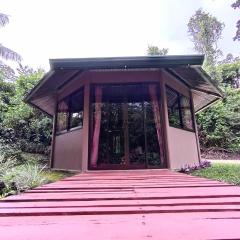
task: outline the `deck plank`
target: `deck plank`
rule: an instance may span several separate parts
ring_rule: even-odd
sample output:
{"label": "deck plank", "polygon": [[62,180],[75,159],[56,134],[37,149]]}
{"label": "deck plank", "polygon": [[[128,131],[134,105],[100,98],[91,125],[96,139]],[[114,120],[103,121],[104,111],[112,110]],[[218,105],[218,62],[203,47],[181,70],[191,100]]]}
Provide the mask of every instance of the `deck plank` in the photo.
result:
{"label": "deck plank", "polygon": [[137,170],[133,171],[97,171],[76,175],[54,183],[48,184],[42,186],[18,195],[8,197],[0,201],[0,233],[1,239],[16,239],[20,240],[31,239],[37,240],[44,239],[84,239],[182,239],[240,239],[240,188],[232,185],[202,178],[195,177],[166,170]]}

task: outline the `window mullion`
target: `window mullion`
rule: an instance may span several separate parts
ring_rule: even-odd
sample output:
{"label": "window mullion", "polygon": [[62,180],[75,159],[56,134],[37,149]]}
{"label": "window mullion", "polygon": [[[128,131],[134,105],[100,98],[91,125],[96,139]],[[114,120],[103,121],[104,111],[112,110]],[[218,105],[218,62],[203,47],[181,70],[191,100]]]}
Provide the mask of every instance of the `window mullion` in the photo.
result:
{"label": "window mullion", "polygon": [[72,103],[71,105],[72,100],[71,102],[71,96],[69,96],[68,100],[68,104],[69,108],[68,113],[67,125],[67,129],[69,132],[71,125],[70,127],[71,121],[71,114],[72,116],[71,112],[72,106],[71,107]]}
{"label": "window mullion", "polygon": [[180,124],[182,128],[184,128],[182,116],[181,100],[181,95],[178,93],[177,92],[178,96],[178,106],[179,110]]}

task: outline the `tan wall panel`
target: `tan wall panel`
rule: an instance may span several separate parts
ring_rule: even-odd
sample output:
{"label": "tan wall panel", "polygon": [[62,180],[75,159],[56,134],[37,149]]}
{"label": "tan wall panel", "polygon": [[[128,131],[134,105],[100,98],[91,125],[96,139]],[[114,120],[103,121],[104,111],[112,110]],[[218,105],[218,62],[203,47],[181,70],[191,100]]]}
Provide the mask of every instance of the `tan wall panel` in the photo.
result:
{"label": "tan wall panel", "polygon": [[168,146],[169,150],[170,166],[171,169],[179,169],[185,165],[187,164],[191,165],[198,164],[199,162],[198,155],[198,151],[195,133],[171,127],[168,128],[169,139]]}
{"label": "tan wall panel", "polygon": [[80,170],[81,170],[82,154],[82,140],[83,142],[82,135],[82,129],[77,129],[79,130],[74,130],[67,133],[62,134],[55,137],[55,144],[54,155],[53,168],[59,169]]}

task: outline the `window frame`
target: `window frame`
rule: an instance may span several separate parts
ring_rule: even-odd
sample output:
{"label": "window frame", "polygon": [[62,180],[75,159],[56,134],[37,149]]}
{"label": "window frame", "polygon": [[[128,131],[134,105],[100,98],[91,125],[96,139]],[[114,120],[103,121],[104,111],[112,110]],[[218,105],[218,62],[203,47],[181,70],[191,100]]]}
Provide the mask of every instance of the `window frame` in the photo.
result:
{"label": "window frame", "polygon": [[[179,126],[173,125],[170,124],[169,119],[169,114],[168,117],[168,123],[170,127],[176,128],[192,132],[196,132],[195,124],[194,119],[193,106],[192,104],[191,93],[190,96],[187,96],[179,92],[175,89],[169,86],[170,85],[165,85],[166,100],[167,104],[167,108],[168,108],[167,93],[167,89],[176,93],[177,97],[178,108],[179,120],[180,123]],[[189,128],[184,125],[183,120],[183,115],[181,103],[181,97],[184,97],[189,99],[190,113],[191,114],[192,128]],[[168,114],[168,111],[167,112]]]}
{"label": "window frame", "polygon": [[[59,135],[67,133],[75,130],[82,129],[83,127],[83,122],[81,126],[72,127],[71,129],[70,125],[71,126],[72,105],[72,97],[81,91],[82,91],[83,95],[83,108],[82,113],[83,111],[82,117],[83,115],[82,119],[84,119],[84,87],[82,87],[78,89],[65,97],[58,101],[57,100],[56,113],[56,128],[55,135]],[[66,127],[66,129],[58,131],[57,132],[58,124],[58,109],[59,103],[63,102],[61,101],[66,101],[68,104],[68,109],[67,114],[68,112]]]}

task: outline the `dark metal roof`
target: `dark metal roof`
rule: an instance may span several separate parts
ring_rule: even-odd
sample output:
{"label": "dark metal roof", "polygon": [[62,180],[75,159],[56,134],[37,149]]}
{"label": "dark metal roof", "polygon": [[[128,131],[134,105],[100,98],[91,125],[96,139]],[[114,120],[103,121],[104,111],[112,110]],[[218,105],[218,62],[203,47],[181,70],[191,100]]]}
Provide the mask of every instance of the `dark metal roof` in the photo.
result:
{"label": "dark metal roof", "polygon": [[152,56],[130,57],[123,57],[101,58],[95,58],[61,59],[50,59],[50,64],[51,70],[64,69],[80,69],[84,70],[91,69],[120,69],[143,68],[153,68],[177,66],[186,65],[202,65],[204,59],[204,55],[173,55],[169,56]]}
{"label": "dark metal roof", "polygon": [[104,70],[117,69],[121,70],[126,69],[164,69],[181,81],[187,86],[194,91],[193,97],[195,110],[197,112],[209,104],[222,97],[221,91],[212,83],[210,77],[205,73],[201,67],[204,59],[204,55],[181,55],[171,56],[155,56],[133,57],[98,58],[65,59],[50,59],[50,65],[51,69],[30,92],[26,97],[25,101],[34,106],[35,106],[51,116],[54,114],[54,96],[58,90],[70,81],[80,76],[85,71],[89,70],[106,69]]}

